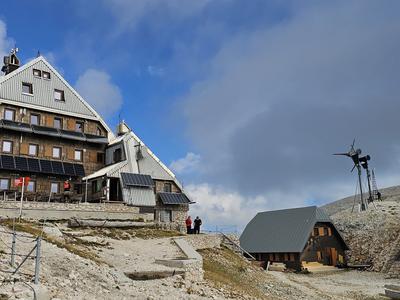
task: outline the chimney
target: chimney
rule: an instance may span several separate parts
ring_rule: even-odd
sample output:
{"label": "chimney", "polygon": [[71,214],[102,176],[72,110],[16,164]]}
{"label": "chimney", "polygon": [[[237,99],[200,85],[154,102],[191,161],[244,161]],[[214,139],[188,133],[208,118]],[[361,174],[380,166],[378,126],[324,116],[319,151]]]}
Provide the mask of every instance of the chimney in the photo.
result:
{"label": "chimney", "polygon": [[118,124],[117,131],[117,135],[120,136],[121,136],[131,131],[131,130],[123,120]]}
{"label": "chimney", "polygon": [[11,52],[9,56],[4,56],[3,63],[4,61],[4,65],[1,70],[1,71],[5,73],[5,75],[6,75],[14,71],[19,68],[20,64],[20,62],[17,56],[18,48],[15,48],[11,50]]}

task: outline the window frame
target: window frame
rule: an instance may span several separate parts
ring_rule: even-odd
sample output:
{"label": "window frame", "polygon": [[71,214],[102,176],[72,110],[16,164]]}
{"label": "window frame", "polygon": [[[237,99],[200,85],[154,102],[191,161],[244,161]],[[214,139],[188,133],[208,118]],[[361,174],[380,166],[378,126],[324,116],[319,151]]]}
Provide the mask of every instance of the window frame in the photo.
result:
{"label": "window frame", "polygon": [[[75,132],[79,132],[84,133],[84,126],[85,122],[84,121],[76,120],[75,123]],[[76,126],[81,125],[81,130],[76,130],[79,128]]]}
{"label": "window frame", "polygon": [[[52,149],[52,158],[60,159],[62,155],[62,147],[58,146],[53,146]],[[54,156],[54,150],[57,149],[59,150],[59,156]]]}
{"label": "window frame", "polygon": [[[30,143],[29,142],[28,151],[28,155],[30,156],[37,157],[38,155],[39,150],[39,146],[38,144]],[[31,151],[31,146],[34,146],[35,148],[35,154],[31,154],[30,149]]]}
{"label": "window frame", "polygon": [[[14,154],[13,153],[13,144],[14,144],[12,140],[3,140],[2,143],[2,153]],[[4,148],[4,143],[10,143],[10,151],[5,151]]]}
{"label": "window frame", "polygon": [[103,163],[104,165],[105,160],[105,156],[103,152],[97,152],[97,163]]}
{"label": "window frame", "polygon": [[[79,161],[82,162],[83,160],[83,150],[81,149],[74,149],[74,159],[75,161]],[[77,153],[80,153],[80,159],[77,159],[76,156]]]}
{"label": "window frame", "polygon": [[100,127],[97,126],[96,129],[96,135],[101,136],[103,136],[103,133]]}
{"label": "window frame", "polygon": [[172,193],[172,183],[168,182],[164,182],[163,187],[163,192],[168,193]]}
{"label": "window frame", "polygon": [[[65,102],[65,95],[64,90],[56,89],[54,89],[54,100],[57,102]],[[56,97],[56,93],[60,93],[61,99],[57,99]]]}
{"label": "window frame", "polygon": [[[59,117],[54,117],[53,124],[53,128],[59,129],[63,129],[63,118]],[[55,122],[57,119],[60,123],[60,127],[57,127],[55,126]]]}
{"label": "window frame", "polygon": [[[33,76],[37,78],[41,78],[42,76],[42,71],[38,69],[33,69]],[[35,72],[38,72],[39,75],[36,75]]]}
{"label": "window frame", "polygon": [[[42,78],[46,80],[50,80],[51,78],[50,72],[44,71],[42,71]],[[44,77],[47,76],[48,75],[48,77]]]}
{"label": "window frame", "polygon": [[[50,182],[50,191],[53,195],[54,194],[60,193],[60,183],[58,182]],[[53,185],[57,186],[57,191],[55,192],[51,191],[53,190]]]}
{"label": "window frame", "polygon": [[[31,113],[30,115],[30,119],[29,120],[31,125],[36,125],[40,126],[40,114],[35,113]],[[37,122],[36,124],[32,123],[32,117],[37,117]]]}
{"label": "window frame", "polygon": [[[26,187],[26,191],[29,192],[36,192],[36,180],[30,180],[27,186]],[[33,185],[33,189],[31,190],[29,190],[29,187],[32,183]]]}
{"label": "window frame", "polygon": [[[0,178],[0,189],[1,191],[5,190],[9,190],[11,186],[11,179],[9,178]],[[6,189],[2,189],[1,187],[2,183],[2,181],[7,181],[7,187]]]}
{"label": "window frame", "polygon": [[[31,83],[26,82],[22,82],[22,94],[32,96],[34,95],[33,86],[33,84]],[[24,86],[28,86],[29,87],[29,91],[31,92],[24,92]]]}
{"label": "window frame", "polygon": [[[16,114],[16,110],[14,109],[9,108],[5,108],[3,114],[3,118],[6,120],[15,121]],[[7,118],[6,117],[7,112],[11,112],[12,114],[12,118],[11,120]]]}

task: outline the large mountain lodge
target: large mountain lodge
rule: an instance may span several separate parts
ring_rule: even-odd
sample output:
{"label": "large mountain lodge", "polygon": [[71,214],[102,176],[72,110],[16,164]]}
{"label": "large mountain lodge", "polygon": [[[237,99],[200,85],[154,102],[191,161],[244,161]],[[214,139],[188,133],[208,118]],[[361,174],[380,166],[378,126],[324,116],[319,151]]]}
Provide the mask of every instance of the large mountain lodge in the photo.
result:
{"label": "large mountain lodge", "polygon": [[[0,78],[0,200],[17,200],[21,198],[20,189],[14,181],[19,177],[30,177],[23,200],[42,202],[93,202],[120,203],[137,207],[143,212],[152,213],[158,222],[182,224],[188,210],[189,198],[183,193],[182,186],[173,174],[129,128],[125,123],[120,123],[116,137],[102,118],[66,81],[41,55],[21,67],[15,50],[8,56],[4,57],[4,65],[2,69],[5,75]],[[72,187],[64,191],[64,184],[67,180]]]}

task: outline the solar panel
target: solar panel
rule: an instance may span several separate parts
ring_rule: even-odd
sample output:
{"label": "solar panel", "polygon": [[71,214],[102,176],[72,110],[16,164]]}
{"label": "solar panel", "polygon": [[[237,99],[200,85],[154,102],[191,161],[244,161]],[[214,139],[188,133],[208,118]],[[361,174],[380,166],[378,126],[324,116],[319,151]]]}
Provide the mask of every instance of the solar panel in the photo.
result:
{"label": "solar panel", "polygon": [[40,134],[54,136],[58,137],[59,135],[58,129],[50,127],[39,126],[37,125],[32,125],[33,132],[37,134]]}
{"label": "solar panel", "polygon": [[14,170],[15,168],[14,157],[12,156],[5,155],[1,155],[2,163],[2,167],[3,169]]}
{"label": "solar panel", "polygon": [[81,177],[85,176],[85,171],[83,165],[79,164],[74,164],[74,167],[76,176],[81,176]]}
{"label": "solar panel", "polygon": [[40,172],[40,167],[39,160],[37,159],[31,158],[27,158],[28,167],[29,171],[34,172]]}
{"label": "solar panel", "polygon": [[28,171],[28,167],[27,158],[23,157],[16,156],[15,159],[15,166],[16,170],[27,171]]}
{"label": "solar panel", "polygon": [[51,161],[52,169],[53,169],[53,173],[58,174],[64,174],[64,171],[62,162],[56,161]]}
{"label": "solar panel", "polygon": [[40,161],[41,171],[41,172],[46,173],[51,173],[49,174],[53,173],[51,162],[52,161],[46,160],[41,159]]}
{"label": "solar panel", "polygon": [[2,169],[2,160],[0,156],[0,169]]}
{"label": "solar panel", "polygon": [[68,175],[75,176],[75,172],[74,167],[72,163],[68,163],[64,162],[63,164],[64,168],[64,171],[66,175]]}
{"label": "solar panel", "polygon": [[176,204],[186,204],[191,203],[187,196],[183,193],[170,193],[162,192],[158,194],[163,204],[169,205]]}
{"label": "solar panel", "polygon": [[150,175],[139,174],[131,173],[121,173],[121,176],[124,186],[135,186],[150,187],[154,186],[153,180],[152,179]]}

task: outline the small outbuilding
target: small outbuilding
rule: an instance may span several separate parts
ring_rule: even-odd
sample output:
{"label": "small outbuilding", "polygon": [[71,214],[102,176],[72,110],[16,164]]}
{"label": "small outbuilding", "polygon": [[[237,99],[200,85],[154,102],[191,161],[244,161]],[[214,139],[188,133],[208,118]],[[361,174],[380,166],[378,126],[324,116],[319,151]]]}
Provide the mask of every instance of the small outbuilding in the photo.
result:
{"label": "small outbuilding", "polygon": [[251,220],[245,228],[240,238],[240,243],[241,247],[251,254],[259,261],[274,263],[275,262],[284,263],[289,269],[301,270],[306,263],[315,262],[325,265],[337,266],[346,264],[345,255],[345,251],[349,249],[341,235],[327,214],[321,209],[315,206],[306,207],[273,211],[260,212]]}

